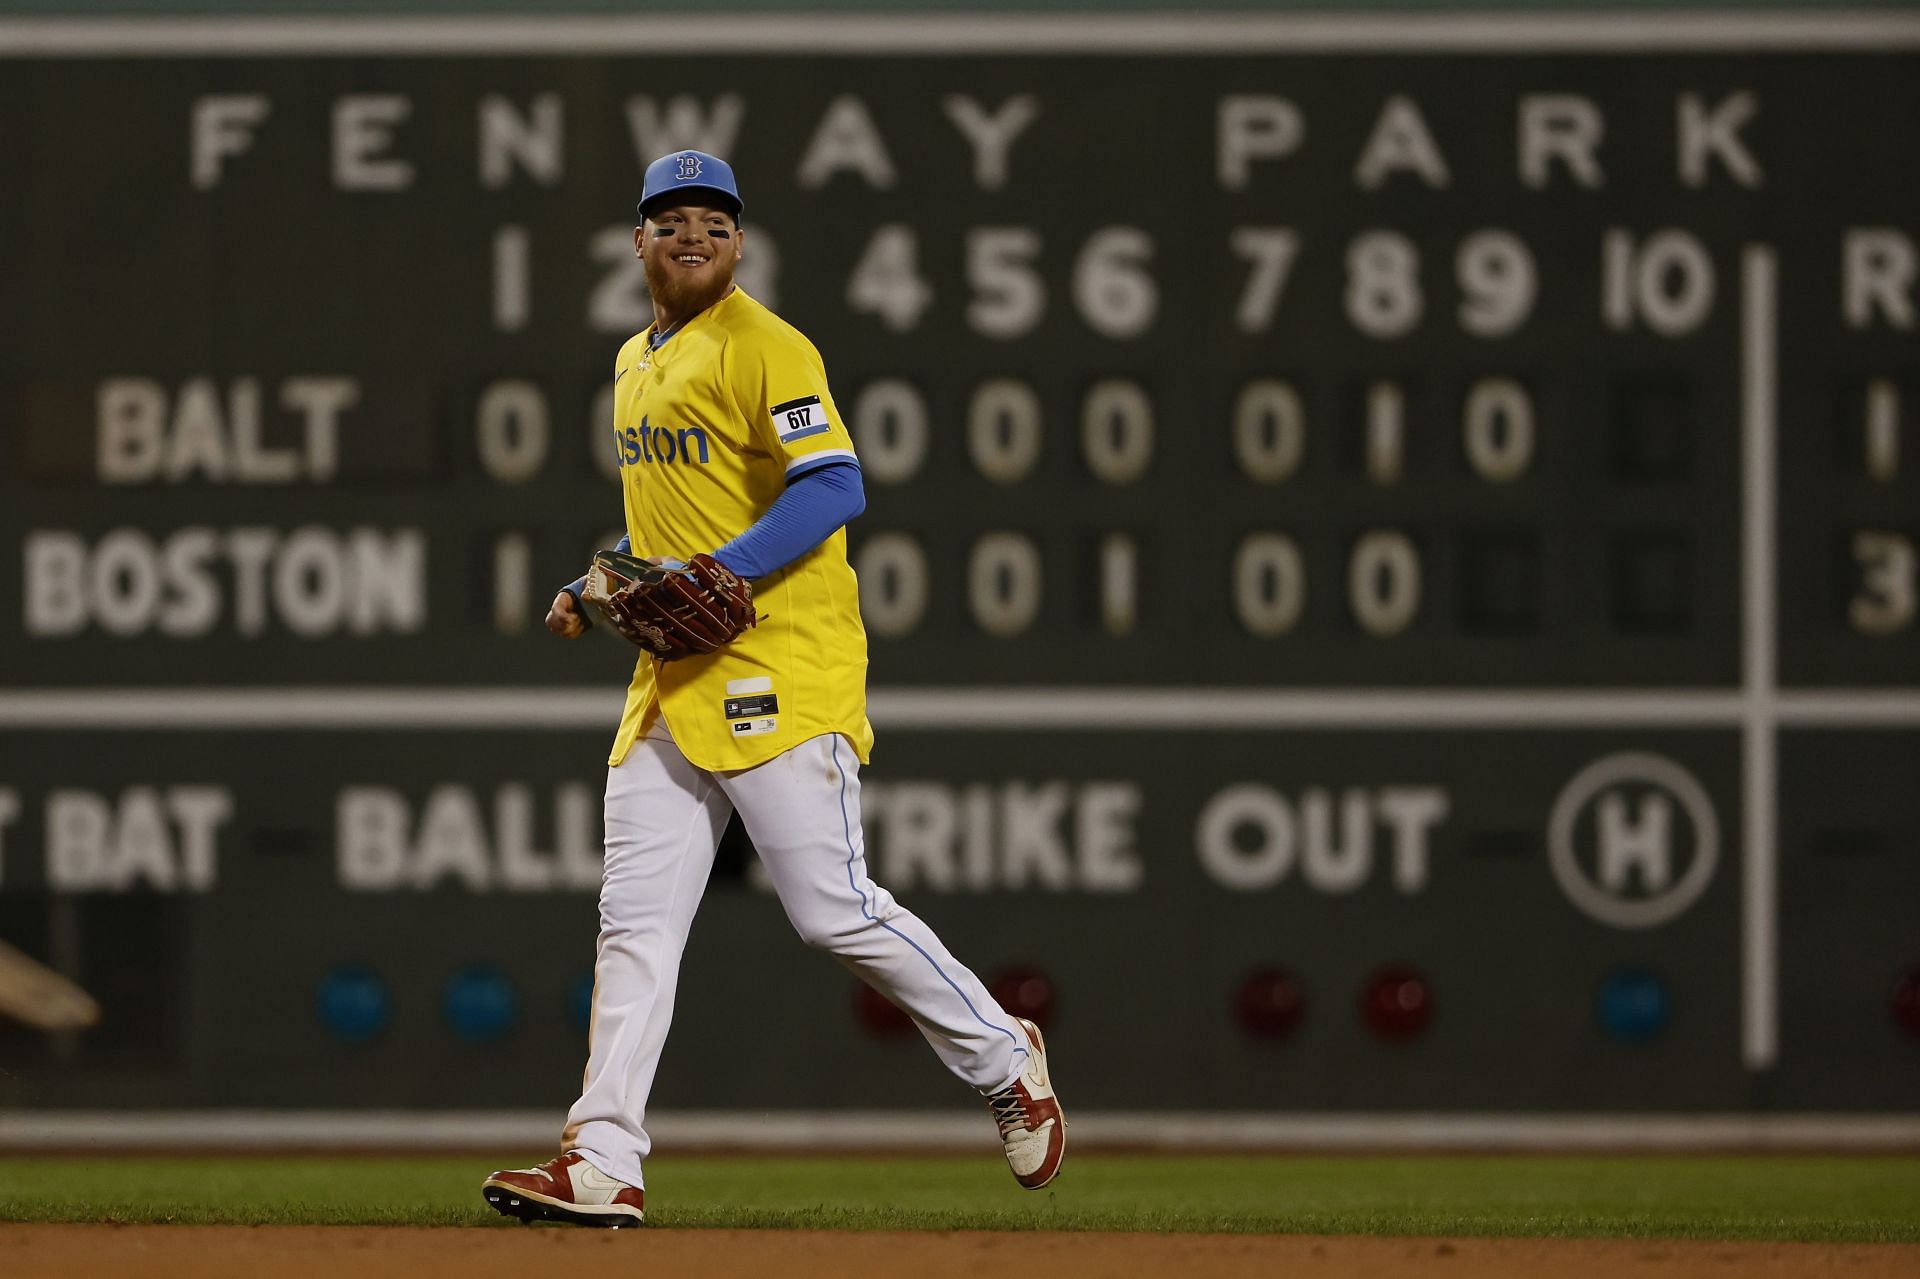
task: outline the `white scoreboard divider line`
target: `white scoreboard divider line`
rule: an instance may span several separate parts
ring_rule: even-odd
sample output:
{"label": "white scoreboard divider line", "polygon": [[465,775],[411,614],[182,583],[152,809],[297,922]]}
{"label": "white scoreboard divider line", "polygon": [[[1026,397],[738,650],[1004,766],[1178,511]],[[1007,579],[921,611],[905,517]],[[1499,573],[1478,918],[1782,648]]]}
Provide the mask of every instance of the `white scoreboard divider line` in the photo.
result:
{"label": "white scoreboard divider line", "polygon": [[1771,246],[1748,245],[1742,257],[1740,388],[1742,451],[1742,596],[1743,692],[1742,757],[1744,844],[1743,873],[1742,1058],[1749,1071],[1771,1070],[1778,1058],[1778,797],[1776,501],[1777,439],[1777,261]]}
{"label": "white scoreboard divider line", "polygon": [[[878,728],[900,731],[1298,731],[1706,729],[1743,729],[1751,711],[1740,690],[1701,688],[1443,689],[1215,687],[1039,686],[936,687],[892,686],[870,691],[870,716]],[[520,686],[108,688],[0,690],[0,730],[51,732],[124,731],[613,730],[625,691]],[[1920,729],[1920,688],[1826,688],[1779,691],[1772,697],[1772,717],[1780,726]]]}
{"label": "white scoreboard divider line", "polygon": [[1371,55],[1428,55],[1455,52],[1554,53],[1884,51],[1920,47],[1920,15],[1890,12],[1791,13],[1733,10],[1707,13],[1568,13],[1291,15],[1147,13],[1086,17],[997,14],[746,16],[729,24],[723,34],[690,29],[673,19],[642,16],[125,17],[0,19],[0,57],[178,57],[545,54],[608,55],[687,53],[877,56],[906,53],[977,54],[1127,54],[1244,55],[1361,52]]}

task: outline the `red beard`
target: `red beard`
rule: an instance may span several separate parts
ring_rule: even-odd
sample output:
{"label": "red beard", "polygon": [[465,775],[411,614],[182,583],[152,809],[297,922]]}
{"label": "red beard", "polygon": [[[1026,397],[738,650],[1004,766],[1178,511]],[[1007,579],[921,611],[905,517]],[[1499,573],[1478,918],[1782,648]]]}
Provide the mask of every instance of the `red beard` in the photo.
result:
{"label": "red beard", "polygon": [[682,317],[689,317],[718,301],[733,284],[732,263],[721,261],[716,255],[714,271],[702,272],[697,279],[668,263],[657,267],[652,260],[644,260],[645,274],[656,313],[664,312]]}

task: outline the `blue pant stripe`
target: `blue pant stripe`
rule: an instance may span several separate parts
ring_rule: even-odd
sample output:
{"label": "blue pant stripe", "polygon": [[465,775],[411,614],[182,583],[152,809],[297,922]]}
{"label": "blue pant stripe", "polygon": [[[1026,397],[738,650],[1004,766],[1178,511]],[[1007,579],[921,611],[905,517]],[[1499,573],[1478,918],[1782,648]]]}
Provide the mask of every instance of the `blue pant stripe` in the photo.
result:
{"label": "blue pant stripe", "polygon": [[838,757],[838,735],[830,740],[835,766],[840,778],[840,803],[843,819],[843,830],[849,853],[847,864],[849,884],[859,898],[863,917],[875,923],[902,940],[924,959],[954,992],[981,1025],[1006,1036],[1015,1044],[1015,1052],[1025,1054],[1030,1051],[1011,1030],[986,1021],[959,987],[927,952],[909,937],[871,913],[867,896],[858,886],[854,866],[857,856],[852,839],[846,801],[846,775]]}

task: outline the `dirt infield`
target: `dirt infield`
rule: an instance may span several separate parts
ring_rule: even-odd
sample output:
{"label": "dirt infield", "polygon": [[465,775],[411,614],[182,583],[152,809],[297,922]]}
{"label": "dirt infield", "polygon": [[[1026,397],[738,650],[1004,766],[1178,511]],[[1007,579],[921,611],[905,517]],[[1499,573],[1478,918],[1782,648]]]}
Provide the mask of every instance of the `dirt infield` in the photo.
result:
{"label": "dirt infield", "polygon": [[542,1261],[636,1268],[635,1273],[749,1279],[868,1275],[944,1279],[1014,1270],[1061,1279],[1177,1275],[1182,1279],[1285,1275],[1292,1279],[1383,1279],[1413,1275],[1461,1279],[1586,1279],[1837,1275],[1852,1279],[1907,1279],[1920,1273],[1920,1245],[1837,1245],[1576,1240],[1398,1239],[1291,1236],[953,1232],[945,1233],[512,1229],[100,1226],[0,1226],[0,1273],[15,1279],[112,1279],[333,1278],[346,1273],[357,1279],[526,1279]]}

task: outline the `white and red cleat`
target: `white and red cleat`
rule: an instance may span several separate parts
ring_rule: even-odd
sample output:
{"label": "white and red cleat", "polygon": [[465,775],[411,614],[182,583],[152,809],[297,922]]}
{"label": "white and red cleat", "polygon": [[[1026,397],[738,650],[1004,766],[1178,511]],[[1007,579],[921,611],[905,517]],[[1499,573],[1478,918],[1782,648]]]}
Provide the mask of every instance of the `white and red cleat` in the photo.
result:
{"label": "white and red cleat", "polygon": [[1025,1018],[1015,1018],[1031,1045],[1021,1074],[1005,1088],[986,1099],[998,1125],[1008,1163],[1020,1186],[1032,1190],[1044,1187],[1057,1175],[1064,1157],[1066,1120],[1051,1083],[1044,1042],[1039,1027]]}
{"label": "white and red cleat", "polygon": [[637,1225],[644,1221],[644,1191],[605,1175],[574,1151],[527,1169],[495,1171],[483,1182],[483,1197],[500,1213],[527,1221],[547,1220],[606,1227]]}

